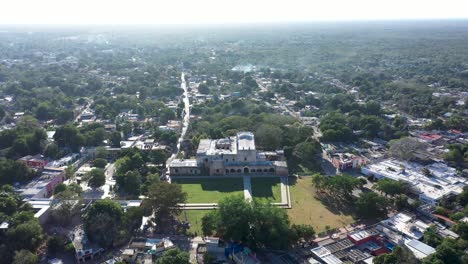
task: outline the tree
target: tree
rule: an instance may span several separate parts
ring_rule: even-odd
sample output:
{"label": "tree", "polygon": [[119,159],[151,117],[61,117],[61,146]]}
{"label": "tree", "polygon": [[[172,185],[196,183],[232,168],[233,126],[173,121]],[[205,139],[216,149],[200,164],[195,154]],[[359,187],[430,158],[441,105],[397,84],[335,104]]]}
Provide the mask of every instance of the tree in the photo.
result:
{"label": "tree", "polygon": [[140,193],[141,180],[141,176],[139,172],[136,170],[132,170],[134,171],[129,171],[124,174],[118,174],[116,178],[116,182],[119,189],[125,193],[133,195],[139,195]]}
{"label": "tree", "polygon": [[390,254],[383,254],[378,256],[373,259],[373,263],[376,264],[419,264],[418,260],[410,250],[405,247],[400,246],[396,246]]}
{"label": "tree", "polygon": [[291,227],[292,230],[295,236],[299,239],[301,239],[301,238],[307,241],[309,241],[314,238],[315,234],[315,231],[312,226],[303,224],[297,225],[293,224]]}
{"label": "tree", "polygon": [[461,256],[463,255],[463,251],[458,248],[455,240],[449,238],[445,238],[442,242],[436,249],[436,253],[435,253],[424,259],[423,264],[443,264],[447,263],[454,264],[462,264]]}
{"label": "tree", "polygon": [[0,159],[0,184],[12,184],[18,182],[22,183],[31,180],[35,175],[31,168],[28,167],[24,162],[7,159]]}
{"label": "tree", "polygon": [[216,257],[208,252],[205,252],[203,255],[203,264],[215,264],[217,259]]}
{"label": "tree", "polygon": [[50,237],[49,238],[47,241],[47,248],[49,252],[53,254],[55,253],[63,250],[65,245],[66,240],[59,236],[55,235],[54,235]]}
{"label": "tree", "polygon": [[54,159],[58,158],[60,154],[60,152],[57,144],[55,143],[49,143],[46,147],[44,151],[44,155],[47,157]]}
{"label": "tree", "polygon": [[104,172],[102,169],[93,169],[85,175],[88,180],[88,186],[92,187],[93,188],[98,188],[104,185],[106,180]]}
{"label": "tree", "polygon": [[119,234],[119,232],[122,228],[124,217],[124,213],[120,204],[111,200],[105,199],[103,200],[99,200],[92,204],[84,217],[84,228],[86,233],[91,240],[95,241],[104,247],[112,246]]}
{"label": "tree", "polygon": [[199,85],[198,88],[199,93],[204,94],[208,94],[210,93],[210,89],[209,89],[208,85],[202,83],[202,84]]}
{"label": "tree", "polygon": [[338,175],[331,177],[324,176],[320,174],[314,174],[312,178],[312,182],[314,186],[319,192],[324,190],[328,191],[332,195],[336,195],[345,198],[349,197],[354,189],[360,186],[362,183],[360,179],[346,174]]}
{"label": "tree", "polygon": [[319,144],[316,140],[312,142],[304,142],[297,144],[294,148],[293,153],[293,157],[295,157],[300,163],[309,164],[310,164],[312,160],[314,160],[316,155],[319,153],[321,149]]}
{"label": "tree", "polygon": [[[219,203],[219,209],[211,212],[202,218],[202,227],[204,234],[215,234],[227,240],[242,242],[253,248],[261,248],[284,249],[288,247],[292,239],[297,240],[297,234],[292,236],[292,230],[289,225],[289,217],[284,209],[278,208],[265,201],[254,200],[252,203],[248,202],[241,196],[234,196],[223,199]],[[311,230],[304,228],[298,228],[305,232],[300,235],[309,236]]]}
{"label": "tree", "polygon": [[182,188],[179,184],[173,183],[164,182],[160,182],[154,184],[148,188],[147,198],[143,201],[146,208],[151,209],[160,220],[163,217],[167,217],[174,214],[178,214],[177,204],[185,203],[187,199],[187,193],[183,192]]}
{"label": "tree", "polygon": [[67,186],[65,184],[61,183],[57,185],[54,189],[54,195],[55,195],[66,190],[67,188]]}
{"label": "tree", "polygon": [[17,214],[12,218],[12,223],[13,227],[9,228],[7,235],[8,244],[12,249],[16,250],[23,249],[34,250],[42,241],[44,237],[43,235],[42,228],[36,218],[34,218],[32,214]]}
{"label": "tree", "polygon": [[54,198],[59,199],[78,199],[82,193],[82,188],[79,184],[73,183],[69,185],[59,184],[54,191]]}
{"label": "tree", "polygon": [[55,134],[54,135],[54,139],[60,147],[68,147],[72,149],[74,151],[78,151],[79,147],[83,145],[85,139],[84,138],[80,133],[76,127],[72,125],[66,125],[57,129]]}
{"label": "tree", "polygon": [[189,254],[178,249],[179,248],[173,248],[175,249],[166,250],[168,251],[164,252],[162,256],[157,259],[156,264],[190,264]]}
{"label": "tree", "polygon": [[359,215],[364,218],[373,218],[380,217],[384,215],[387,204],[387,200],[384,198],[373,192],[367,192],[361,193],[356,203],[356,208]]}
{"label": "tree", "polygon": [[463,192],[459,195],[458,195],[457,199],[458,203],[462,206],[466,206],[468,203],[468,186],[464,186],[463,188]]}
{"label": "tree", "polygon": [[261,124],[257,129],[255,133],[255,137],[257,145],[261,147],[262,149],[271,150],[277,150],[280,145],[282,136],[282,130],[278,127],[268,124]]}
{"label": "tree", "polygon": [[412,205],[415,206],[413,205],[415,204],[410,205],[408,201],[408,196],[407,196],[403,194],[395,197],[394,202],[395,207],[399,210],[402,210],[411,208]]}
{"label": "tree", "polygon": [[107,164],[107,160],[106,160],[102,158],[96,158],[93,162],[93,166],[99,168],[104,169]]}
{"label": "tree", "polygon": [[121,133],[117,131],[115,131],[111,133],[109,137],[109,140],[111,144],[111,148],[112,147],[118,148],[121,147],[121,143],[120,145],[121,139]]}
{"label": "tree", "polygon": [[319,127],[322,132],[322,141],[347,142],[355,140],[352,130],[347,126],[347,118],[342,114],[337,112],[333,112],[323,117],[320,121]]}
{"label": "tree", "polygon": [[38,256],[31,252],[27,250],[18,250],[20,251],[15,251],[15,252],[12,264],[34,264],[38,263],[39,259]]}
{"label": "tree", "polygon": [[468,240],[468,223],[463,221],[460,221],[460,222],[456,224],[453,228],[453,229],[462,239],[467,240]]}
{"label": "tree", "polygon": [[375,101],[371,100],[372,101],[368,101],[365,105],[365,113],[369,115],[380,115],[381,111],[381,107],[380,103],[379,103]]}
{"label": "tree", "polygon": [[331,177],[326,177],[327,181],[326,185],[331,193],[332,194],[341,196],[345,198],[350,197],[350,196],[355,188],[359,187],[362,183],[359,178],[346,174],[341,174]]}
{"label": "tree", "polygon": [[424,150],[427,146],[427,144],[418,141],[417,139],[408,137],[406,137],[399,139],[390,141],[389,144],[390,145],[389,150],[389,154],[393,157],[398,159],[407,160],[411,160],[415,158],[414,154],[418,151]]}
{"label": "tree", "polygon": [[80,201],[72,200],[68,200],[77,198],[72,196],[70,197],[65,197],[63,196],[70,191],[65,191],[58,194],[55,198],[61,199],[65,199],[56,206],[51,210],[50,217],[52,222],[57,225],[64,226],[68,225],[71,221],[73,216],[78,213],[81,208],[80,205]]}
{"label": "tree", "polygon": [[277,207],[271,204],[270,202],[261,200],[254,200],[252,203],[253,220],[250,224],[251,228],[251,235],[247,240],[253,249],[258,248],[287,249],[291,243],[291,236],[290,221],[286,210]]}
{"label": "tree", "polygon": [[376,137],[379,132],[381,131],[382,123],[382,119],[375,116],[365,115],[360,118],[359,123],[360,129],[364,130],[365,136],[370,137]]}
{"label": "tree", "polygon": [[317,173],[313,175],[312,176],[312,182],[313,186],[318,190],[316,191],[323,191],[327,186],[327,176],[322,175],[322,174]]}
{"label": "tree", "polygon": [[435,226],[430,226],[424,233],[423,242],[435,248],[436,247],[442,242],[442,239],[436,232]]}
{"label": "tree", "polygon": [[14,140],[12,145],[11,150],[12,155],[23,156],[28,154],[30,150],[26,140],[26,138],[21,137]]}
{"label": "tree", "polygon": [[17,211],[19,207],[22,203],[22,198],[15,192],[14,188],[10,185],[3,185],[0,189],[0,216],[5,215],[10,216],[17,212]]}
{"label": "tree", "polygon": [[406,182],[400,181],[396,181],[386,178],[379,180],[376,185],[376,189],[382,192],[386,195],[395,196],[401,194],[405,194],[408,189],[408,185]]}
{"label": "tree", "polygon": [[215,234],[217,228],[220,223],[219,214],[215,211],[210,211],[209,213],[205,214],[202,218],[202,231],[204,235],[209,236]]}

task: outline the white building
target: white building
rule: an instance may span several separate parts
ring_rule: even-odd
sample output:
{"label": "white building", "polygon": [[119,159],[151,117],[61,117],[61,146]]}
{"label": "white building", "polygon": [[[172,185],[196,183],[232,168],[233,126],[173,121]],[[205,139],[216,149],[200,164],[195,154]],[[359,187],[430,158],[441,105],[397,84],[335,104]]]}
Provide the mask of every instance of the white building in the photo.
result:
{"label": "white building", "polygon": [[179,159],[173,160],[170,165],[170,176],[200,175],[215,175],[248,174],[265,174],[288,175],[287,163],[280,158],[277,160],[273,160],[267,159],[265,154],[256,150],[254,136],[252,132],[240,132],[235,136],[216,140],[208,139],[204,139],[200,140],[199,146],[197,151],[196,158],[187,160]]}
{"label": "white building", "polygon": [[[458,176],[456,170],[443,163],[434,163],[427,166],[423,166],[419,164],[399,161],[394,159],[389,159],[373,164],[371,164],[361,168],[361,172],[366,175],[376,177],[377,179],[388,178],[396,181],[401,180],[409,183],[412,191],[419,195],[419,199],[424,202],[433,205],[437,205],[439,200],[443,197],[460,194],[466,184],[466,179]],[[425,168],[430,172],[429,176],[424,173]]]}

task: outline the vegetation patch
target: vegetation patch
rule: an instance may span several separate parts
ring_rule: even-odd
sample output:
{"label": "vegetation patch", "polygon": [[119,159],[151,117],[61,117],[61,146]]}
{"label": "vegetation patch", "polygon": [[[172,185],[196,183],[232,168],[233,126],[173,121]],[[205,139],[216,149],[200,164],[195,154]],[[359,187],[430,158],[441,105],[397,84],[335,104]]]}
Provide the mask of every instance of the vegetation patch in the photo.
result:
{"label": "vegetation patch", "polygon": [[203,216],[210,212],[210,210],[183,210],[179,216],[178,217],[180,221],[185,221],[190,223],[190,227],[187,231],[191,234],[195,234],[200,235],[202,234],[202,220]]}
{"label": "vegetation patch", "polygon": [[270,178],[253,178],[251,179],[252,189],[252,196],[255,198],[265,198],[273,202],[281,202],[281,182],[279,177],[272,177]]}
{"label": "vegetation patch", "polygon": [[306,224],[310,225],[318,232],[322,232],[326,230],[345,226],[354,222],[354,220],[350,212],[344,212],[336,208],[328,207],[321,202],[320,200],[316,198],[316,191],[312,184],[311,177],[296,178],[289,178],[291,202],[292,202],[292,208],[288,210],[288,214],[291,220],[292,224]]}
{"label": "vegetation patch", "polygon": [[202,178],[204,179],[173,179],[173,182],[180,184],[182,186],[182,190],[187,193],[188,196],[187,203],[217,203],[221,199],[228,196],[233,195],[243,195],[243,178],[212,178],[208,179]]}

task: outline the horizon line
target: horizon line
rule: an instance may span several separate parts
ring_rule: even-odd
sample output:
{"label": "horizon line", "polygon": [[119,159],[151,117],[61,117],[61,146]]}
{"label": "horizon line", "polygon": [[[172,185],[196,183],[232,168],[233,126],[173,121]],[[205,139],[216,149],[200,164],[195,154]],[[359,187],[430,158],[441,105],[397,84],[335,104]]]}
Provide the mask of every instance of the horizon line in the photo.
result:
{"label": "horizon line", "polygon": [[384,19],[350,19],[328,20],[296,20],[274,21],[247,21],[243,22],[239,21],[235,22],[204,22],[182,23],[4,23],[0,22],[0,26],[44,26],[51,27],[56,26],[60,27],[67,26],[236,26],[234,25],[243,26],[258,25],[281,24],[311,24],[348,23],[368,23],[391,22],[422,22],[426,21],[437,22],[464,21],[468,21],[468,17],[459,17],[457,18],[448,17],[444,18],[406,18]]}

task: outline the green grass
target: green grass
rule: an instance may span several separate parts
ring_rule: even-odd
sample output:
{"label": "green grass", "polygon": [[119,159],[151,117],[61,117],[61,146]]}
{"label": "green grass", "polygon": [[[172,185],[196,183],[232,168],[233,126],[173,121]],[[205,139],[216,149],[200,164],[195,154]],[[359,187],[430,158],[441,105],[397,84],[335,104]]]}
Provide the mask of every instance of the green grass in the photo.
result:
{"label": "green grass", "polygon": [[252,196],[255,198],[265,198],[272,202],[281,202],[281,187],[280,178],[278,177],[272,177],[270,178],[251,178],[252,190]]}
{"label": "green grass", "polygon": [[213,178],[211,179],[173,179],[173,182],[181,184],[182,188],[188,195],[188,199],[187,203],[216,203],[220,200],[226,197],[233,195],[243,195],[243,178]]}
{"label": "green grass", "polygon": [[202,227],[201,229],[202,223],[202,217],[206,214],[210,212],[212,210],[183,210],[179,216],[179,220],[184,221],[188,221],[190,224],[190,229],[188,229],[188,232],[192,234],[202,235]]}
{"label": "green grass", "polygon": [[288,214],[293,224],[308,224],[314,227],[317,232],[325,231],[327,225],[331,228],[339,228],[350,224],[354,222],[354,220],[351,214],[336,210],[323,204],[322,202],[315,197],[315,190],[312,184],[311,177],[303,177],[300,179],[289,178],[292,208],[288,210]]}

